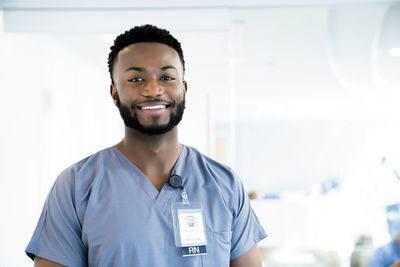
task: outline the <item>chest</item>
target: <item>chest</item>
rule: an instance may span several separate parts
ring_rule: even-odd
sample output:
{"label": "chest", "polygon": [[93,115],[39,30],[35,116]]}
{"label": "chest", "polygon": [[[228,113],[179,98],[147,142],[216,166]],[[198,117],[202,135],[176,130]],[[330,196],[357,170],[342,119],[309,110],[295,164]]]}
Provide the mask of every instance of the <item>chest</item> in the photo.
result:
{"label": "chest", "polygon": [[[218,195],[217,190],[210,188],[206,188],[194,190],[189,187],[187,189],[190,201],[200,201],[203,205],[208,254],[206,256],[188,257],[182,258],[180,248],[175,247],[175,243],[172,224],[171,203],[181,201],[181,189],[173,189],[165,185],[159,194],[152,195],[153,190],[144,188],[133,181],[124,182],[116,184],[115,180],[103,180],[102,184],[94,187],[86,202],[86,206],[82,221],[82,239],[88,249],[89,266],[135,266],[131,263],[143,262],[137,266],[164,266],[166,258],[182,264],[176,266],[211,266],[205,264],[217,255],[224,262],[221,266],[225,266],[229,263],[232,215]],[[163,255],[164,261],[158,262],[161,258],[156,255]]]}

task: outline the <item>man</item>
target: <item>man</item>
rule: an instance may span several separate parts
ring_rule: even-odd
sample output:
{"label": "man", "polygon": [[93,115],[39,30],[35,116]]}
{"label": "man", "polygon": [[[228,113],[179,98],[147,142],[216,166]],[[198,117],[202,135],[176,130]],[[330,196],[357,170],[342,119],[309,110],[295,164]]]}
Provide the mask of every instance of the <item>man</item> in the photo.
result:
{"label": "man", "polygon": [[[266,236],[253,211],[240,181],[230,169],[206,157],[193,148],[179,144],[177,126],[183,115],[187,85],[184,79],[185,63],[180,44],[168,31],[147,24],[132,29],[117,37],[111,49],[108,62],[111,79],[110,91],[113,101],[118,108],[125,124],[125,136],[121,142],[84,159],[64,171],[56,181],[47,199],[36,229],[25,253],[35,260],[35,266],[132,266],[262,266],[256,243]],[[177,236],[185,234],[174,221],[174,203],[184,203],[201,203],[202,208],[189,210],[201,219],[204,226],[198,236],[203,237],[201,246],[185,247]],[[181,177],[182,183],[174,187],[168,183],[172,175]]]}
{"label": "man", "polygon": [[385,245],[377,249],[369,262],[368,267],[400,267],[400,204],[393,204],[386,207],[387,216],[387,220],[389,231],[392,241]]}

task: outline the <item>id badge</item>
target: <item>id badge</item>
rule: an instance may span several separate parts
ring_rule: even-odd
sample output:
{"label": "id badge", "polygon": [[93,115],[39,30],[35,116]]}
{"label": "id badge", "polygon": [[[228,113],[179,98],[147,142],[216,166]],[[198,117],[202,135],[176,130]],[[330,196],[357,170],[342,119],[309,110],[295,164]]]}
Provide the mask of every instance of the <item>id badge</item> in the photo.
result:
{"label": "id badge", "polygon": [[171,206],[172,211],[173,225],[175,240],[175,245],[182,248],[182,253],[183,257],[190,256],[207,255],[206,244],[207,244],[206,239],[205,231],[202,208],[201,203],[197,202],[191,202],[186,204],[182,203],[172,203]]}

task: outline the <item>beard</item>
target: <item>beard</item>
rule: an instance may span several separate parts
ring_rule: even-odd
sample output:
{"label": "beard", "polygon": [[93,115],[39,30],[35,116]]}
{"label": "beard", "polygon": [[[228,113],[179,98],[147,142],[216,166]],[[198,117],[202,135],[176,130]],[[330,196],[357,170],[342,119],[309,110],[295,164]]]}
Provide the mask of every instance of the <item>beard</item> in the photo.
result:
{"label": "beard", "polygon": [[145,126],[141,124],[137,117],[135,110],[136,108],[133,103],[130,108],[126,105],[122,104],[117,94],[117,106],[119,110],[121,116],[124,122],[125,126],[138,131],[139,132],[148,135],[160,135],[168,132],[178,125],[182,119],[185,107],[185,96],[182,101],[178,103],[175,102],[168,107],[172,109],[168,123],[163,125],[158,124],[158,125]]}

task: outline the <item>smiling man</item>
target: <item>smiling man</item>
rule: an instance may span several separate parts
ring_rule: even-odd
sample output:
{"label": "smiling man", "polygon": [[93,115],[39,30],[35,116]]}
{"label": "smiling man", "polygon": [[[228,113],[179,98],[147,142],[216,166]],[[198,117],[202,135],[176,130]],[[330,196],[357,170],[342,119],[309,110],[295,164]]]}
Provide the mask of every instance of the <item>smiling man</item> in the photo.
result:
{"label": "smiling man", "polygon": [[[111,49],[108,62],[111,79],[110,93],[115,104],[119,110],[125,125],[125,135],[121,142],[86,158],[68,168],[59,176],[49,194],[34,234],[26,250],[27,255],[33,259],[36,266],[162,266],[186,267],[191,266],[230,266],[261,267],[261,262],[256,243],[266,236],[251,207],[242,183],[230,169],[201,154],[195,149],[179,143],[177,126],[182,118],[185,107],[185,97],[188,87],[184,79],[185,63],[180,43],[167,31],[150,25],[145,25],[129,30],[117,37]],[[196,227],[186,228],[186,217],[196,221]]]}

